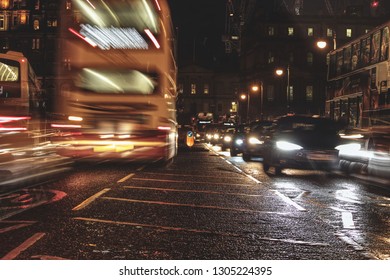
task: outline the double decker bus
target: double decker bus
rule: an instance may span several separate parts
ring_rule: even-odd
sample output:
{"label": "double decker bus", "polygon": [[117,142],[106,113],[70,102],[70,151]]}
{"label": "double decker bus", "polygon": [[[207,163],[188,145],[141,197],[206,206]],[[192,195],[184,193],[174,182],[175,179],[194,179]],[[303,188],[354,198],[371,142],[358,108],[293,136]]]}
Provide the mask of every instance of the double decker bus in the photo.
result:
{"label": "double decker bus", "polygon": [[365,128],[375,126],[390,125],[390,57],[389,53],[390,31],[390,21],[373,29],[366,34],[352,41],[347,44],[332,51],[328,55],[328,84],[326,100],[326,112],[327,116],[337,120],[341,119],[345,122],[352,128]]}
{"label": "double decker bus", "polygon": [[62,3],[58,59],[57,86],[55,117],[51,126],[59,131],[53,142],[59,145],[59,153],[76,159],[85,158],[108,158],[134,160],[159,161],[166,162],[177,154],[176,87],[177,69],[175,59],[175,42],[168,0],[68,0]]}
{"label": "double decker bus", "polygon": [[390,40],[390,20],[338,49],[331,51],[328,55],[328,84],[326,102],[326,113],[328,117],[340,121],[345,127],[345,133],[340,136],[351,143],[342,146],[339,151],[340,169],[344,171],[361,173],[390,178],[390,56],[389,52]]}
{"label": "double decker bus", "polygon": [[42,111],[41,88],[40,83],[33,69],[22,52],[9,51],[6,53],[0,53],[0,132],[2,135],[7,134],[33,130],[40,122],[40,115]]}

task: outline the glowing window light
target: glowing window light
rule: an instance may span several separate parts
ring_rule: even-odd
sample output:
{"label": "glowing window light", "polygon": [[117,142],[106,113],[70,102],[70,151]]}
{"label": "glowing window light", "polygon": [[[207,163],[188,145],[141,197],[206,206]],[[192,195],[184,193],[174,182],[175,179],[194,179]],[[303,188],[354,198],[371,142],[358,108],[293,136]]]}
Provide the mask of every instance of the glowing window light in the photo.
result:
{"label": "glowing window light", "polygon": [[116,49],[148,49],[148,44],[140,34],[135,28],[128,28],[104,27],[92,26],[88,24],[80,24],[81,28],[80,33],[83,37],[83,39],[87,38],[101,49],[103,50]]}
{"label": "glowing window light", "polygon": [[158,50],[159,48],[160,50],[160,45],[157,40],[154,36],[149,29],[145,29],[145,32],[149,37],[152,41]]}

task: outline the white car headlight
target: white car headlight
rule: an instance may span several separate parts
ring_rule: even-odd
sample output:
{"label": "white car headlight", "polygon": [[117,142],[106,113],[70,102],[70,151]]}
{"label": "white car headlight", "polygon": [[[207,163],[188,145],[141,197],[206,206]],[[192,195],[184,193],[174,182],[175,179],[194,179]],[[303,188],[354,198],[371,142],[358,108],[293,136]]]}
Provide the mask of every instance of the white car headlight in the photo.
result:
{"label": "white car headlight", "polygon": [[231,142],[232,139],[231,136],[225,136],[224,139],[225,142]]}
{"label": "white car headlight", "polygon": [[243,140],[241,139],[237,139],[235,142],[236,144],[240,146],[241,145],[243,144]]}
{"label": "white car headlight", "polygon": [[285,141],[277,141],[276,143],[276,147],[279,149],[286,151],[290,151],[303,149],[303,147],[299,145]]}
{"label": "white car headlight", "polygon": [[219,137],[219,134],[214,134],[213,137],[216,141]]}
{"label": "white car headlight", "polygon": [[263,141],[262,141],[254,137],[250,137],[248,140],[250,144],[259,145],[263,144],[265,142]]}

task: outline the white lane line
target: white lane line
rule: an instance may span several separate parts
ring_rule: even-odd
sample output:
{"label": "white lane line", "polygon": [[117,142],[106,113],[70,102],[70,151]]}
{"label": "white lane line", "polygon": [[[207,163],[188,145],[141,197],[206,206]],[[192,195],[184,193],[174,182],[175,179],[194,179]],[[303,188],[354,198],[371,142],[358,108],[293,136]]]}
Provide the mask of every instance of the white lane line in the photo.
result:
{"label": "white lane line", "polygon": [[14,259],[24,251],[33,245],[46,234],[44,233],[36,233],[25,241],[20,245],[5,255],[1,260],[12,260]]}
{"label": "white lane line", "polygon": [[121,179],[117,181],[117,183],[121,183],[124,182],[135,175],[136,174],[132,173],[128,175]]}
{"label": "white lane line", "polygon": [[213,194],[220,195],[224,195],[222,196],[228,195],[235,196],[254,197],[265,197],[265,195],[253,194],[237,193],[227,192],[223,192],[204,190],[197,190],[183,189],[163,188],[142,187],[130,186],[124,186],[125,189],[149,190],[154,191],[169,192],[173,192],[194,193]]}
{"label": "white lane line", "polygon": [[248,184],[229,183],[225,183],[205,181],[201,181],[183,180],[173,180],[165,179],[147,178],[133,178],[133,180],[146,181],[161,182],[180,183],[186,183],[201,184],[216,185],[235,186],[239,186],[248,187]]}
{"label": "white lane line", "polygon": [[347,211],[344,211],[340,213],[342,213],[342,217],[343,227],[346,229],[355,229],[355,225],[353,220],[353,216],[351,212]]}
{"label": "white lane line", "polygon": [[[244,237],[248,235],[244,234],[241,234],[225,232],[219,232],[215,231],[205,230],[186,228],[165,226],[150,224],[143,224],[139,223],[118,221],[98,219],[93,218],[75,217],[74,220],[84,221],[89,222],[103,223],[115,225],[125,225],[139,228],[140,227],[156,229],[160,230],[181,231],[193,233],[198,233],[202,234],[202,233],[219,235],[231,237]],[[299,240],[287,239],[283,239],[271,238],[267,237],[255,236],[256,240],[260,240],[269,242],[270,241],[276,242],[289,243],[300,245],[319,246],[330,246],[326,243],[314,242],[308,242]]]}
{"label": "white lane line", "polygon": [[274,190],[275,194],[277,194],[282,200],[291,205],[295,207],[297,210],[302,211],[307,211],[307,210],[299,205],[288,197],[284,195],[278,191]]}
{"label": "white lane line", "polygon": [[97,193],[85,200],[81,203],[72,209],[73,211],[77,211],[86,207],[87,206],[99,197],[110,190],[110,188],[106,188]]}
{"label": "white lane line", "polygon": [[290,213],[275,212],[269,211],[263,211],[250,209],[240,208],[233,208],[216,206],[208,205],[186,204],[177,203],[160,201],[155,201],[139,200],[122,198],[110,197],[102,197],[102,199],[132,203],[139,203],[156,205],[171,206],[185,207],[196,208],[211,209],[215,210],[234,211],[241,212],[256,213],[267,214],[286,215]]}

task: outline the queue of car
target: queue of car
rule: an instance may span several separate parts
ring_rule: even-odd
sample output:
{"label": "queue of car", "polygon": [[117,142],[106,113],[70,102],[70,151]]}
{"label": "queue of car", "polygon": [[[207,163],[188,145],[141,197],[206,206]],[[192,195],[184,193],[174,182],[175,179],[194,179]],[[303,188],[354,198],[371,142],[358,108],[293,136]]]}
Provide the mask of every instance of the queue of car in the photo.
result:
{"label": "queue of car", "polygon": [[324,117],[299,115],[285,115],[270,121],[260,121],[232,126],[216,125],[206,133],[209,144],[221,146],[222,150],[230,149],[230,156],[234,157],[241,154],[244,161],[249,161],[255,158],[261,158],[263,169],[266,173],[274,170],[274,174],[279,174],[284,169],[323,170],[327,171],[336,170],[347,172],[363,173],[390,178],[390,131],[388,127],[372,130],[347,130],[340,123]]}

